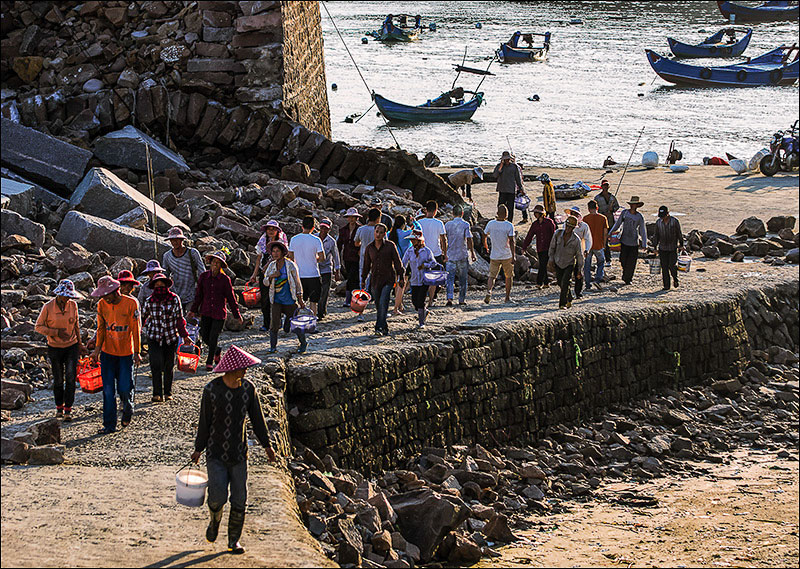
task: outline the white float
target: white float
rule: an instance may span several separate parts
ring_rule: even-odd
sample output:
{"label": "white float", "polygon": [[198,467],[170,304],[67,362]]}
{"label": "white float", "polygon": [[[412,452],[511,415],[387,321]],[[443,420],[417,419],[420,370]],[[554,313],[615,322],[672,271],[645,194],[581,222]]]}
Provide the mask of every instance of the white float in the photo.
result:
{"label": "white float", "polygon": [[652,169],[657,167],[659,162],[659,158],[657,153],[653,151],[645,152],[642,158],[642,165],[648,169]]}

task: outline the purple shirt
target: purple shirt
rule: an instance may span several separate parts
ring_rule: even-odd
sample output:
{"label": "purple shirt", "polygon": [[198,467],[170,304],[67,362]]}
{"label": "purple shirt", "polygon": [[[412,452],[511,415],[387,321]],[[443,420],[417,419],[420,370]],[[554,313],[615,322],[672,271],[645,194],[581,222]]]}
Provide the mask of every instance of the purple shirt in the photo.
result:
{"label": "purple shirt", "polygon": [[529,230],[523,243],[523,250],[527,249],[535,236],[536,239],[536,248],[537,252],[548,251],[553,236],[557,228],[555,222],[550,218],[545,216],[538,220],[533,221]]}
{"label": "purple shirt", "polygon": [[406,251],[403,257],[402,262],[404,266],[410,266],[411,270],[410,285],[415,286],[423,285],[423,271],[430,268],[436,264],[432,251],[427,246],[421,247],[417,252],[412,245]]}
{"label": "purple shirt", "polygon": [[217,320],[225,320],[227,313],[225,305],[227,303],[236,318],[241,317],[230,278],[222,272],[214,277],[210,270],[202,273],[199,277],[194,301],[190,311],[201,316],[208,316]]}

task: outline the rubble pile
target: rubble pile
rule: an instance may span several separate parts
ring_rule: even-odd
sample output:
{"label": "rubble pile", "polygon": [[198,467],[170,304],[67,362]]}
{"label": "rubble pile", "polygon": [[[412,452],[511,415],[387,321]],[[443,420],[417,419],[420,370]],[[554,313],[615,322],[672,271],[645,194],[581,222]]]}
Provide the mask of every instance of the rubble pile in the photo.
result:
{"label": "rubble pile", "polygon": [[717,464],[727,462],[726,453],[743,446],[776,454],[780,458],[797,460],[798,360],[796,353],[774,345],[766,351],[754,350],[750,364],[741,376],[722,380],[710,379],[703,384],[678,391],[668,389],[639,401],[616,407],[587,422],[550,427],[535,446],[488,449],[479,445],[426,448],[405,463],[404,468],[383,473],[370,481],[356,471],[339,468],[328,454],[322,460],[309,449],[303,449],[289,465],[296,484],[298,505],[305,524],[329,556],[343,566],[378,567],[409,567],[434,563],[470,565],[484,556],[496,556],[493,547],[518,539],[514,532],[528,528],[526,516],[560,512],[574,502],[597,499],[626,500],[640,507],[657,503],[657,497],[606,495],[602,487],[606,480],[643,481],[672,474],[702,472],[702,463]]}
{"label": "rubble pile", "polygon": [[797,220],[792,216],[776,216],[769,219],[766,224],[756,217],[750,217],[743,220],[737,228],[735,234],[730,236],[713,231],[704,231],[692,230],[686,238],[688,247],[693,251],[700,251],[705,258],[715,259],[729,256],[732,262],[744,262],[746,256],[761,258],[762,262],[773,265],[796,264],[800,261],[800,234],[793,232]]}

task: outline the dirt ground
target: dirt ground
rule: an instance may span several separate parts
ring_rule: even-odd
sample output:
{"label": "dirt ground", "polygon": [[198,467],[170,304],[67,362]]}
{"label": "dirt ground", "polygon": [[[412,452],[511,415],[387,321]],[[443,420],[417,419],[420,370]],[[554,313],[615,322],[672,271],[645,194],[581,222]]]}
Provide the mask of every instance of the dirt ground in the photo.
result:
{"label": "dirt ground", "polygon": [[[790,567],[798,564],[798,464],[796,454],[793,460],[776,460],[774,454],[762,454],[752,451],[736,451],[732,455],[728,464],[706,467],[707,474],[698,478],[669,476],[643,484],[618,483],[603,485],[599,497],[585,503],[570,503],[568,513],[529,518],[530,529],[515,532],[522,540],[500,549],[501,557],[482,560],[477,567],[590,567],[594,566],[651,567]],[[613,501],[622,491],[657,497],[658,505],[650,508],[624,506]]]}

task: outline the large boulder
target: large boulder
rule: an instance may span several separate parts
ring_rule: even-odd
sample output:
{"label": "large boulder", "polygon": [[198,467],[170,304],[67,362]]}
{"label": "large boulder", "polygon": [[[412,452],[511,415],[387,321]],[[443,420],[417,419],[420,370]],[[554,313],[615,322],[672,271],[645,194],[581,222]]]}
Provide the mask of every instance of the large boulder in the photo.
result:
{"label": "large boulder", "polygon": [[169,169],[180,171],[189,171],[189,166],[181,156],[129,124],[120,130],[109,133],[95,140],[94,153],[105,164],[144,171],[147,169],[146,158],[146,146],[150,145],[150,154],[154,173],[160,173]]}
{"label": "large boulder", "polygon": [[[27,179],[8,168],[0,167],[0,174],[6,179],[21,184],[27,188],[30,187],[34,200],[39,200],[45,205],[51,208],[56,208],[67,201],[62,197],[46,189],[40,185]],[[9,201],[11,204],[11,195],[8,195]]]}
{"label": "large boulder", "polygon": [[44,445],[29,448],[29,452],[28,465],[49,465],[60,464],[64,462],[64,457],[65,447],[62,445]]}
{"label": "large boulder", "polygon": [[8,463],[23,464],[27,462],[30,456],[29,445],[26,443],[16,440],[3,437],[0,440],[0,457],[3,463]]}
{"label": "large boulder", "polygon": [[106,169],[102,168],[92,168],[87,174],[73,193],[70,199],[70,205],[77,208],[86,213],[105,219],[114,220],[141,206],[146,212],[155,212],[158,219],[157,228],[159,232],[167,232],[171,227],[178,226],[186,230],[190,228],[172,214],[148,198]]}
{"label": "large boulder", "polygon": [[2,207],[16,212],[25,217],[29,218],[35,216],[35,206],[34,185],[19,182],[3,177],[0,181],[0,191]]}
{"label": "large boulder", "polygon": [[422,561],[427,562],[431,560],[438,547],[446,535],[467,519],[470,510],[461,499],[454,496],[438,494],[426,488],[416,490],[391,496],[390,501],[391,505],[398,517],[398,526],[404,538],[419,547]]}
{"label": "large boulder", "polygon": [[113,256],[124,256],[147,259],[160,258],[170,247],[166,240],[161,237],[156,238],[154,252],[154,236],[150,233],[118,225],[112,222],[76,211],[70,211],[65,217],[61,225],[56,239],[64,245],[78,243],[91,252],[103,251]]}
{"label": "large boulder", "polygon": [[2,146],[0,150],[0,161],[33,181],[41,183],[50,188],[61,190],[66,196],[74,189],[82,178],[88,162],[92,156],[91,152],[2,117],[0,123],[2,130]]}
{"label": "large boulder", "polygon": [[743,220],[737,228],[736,230],[736,234],[745,235],[752,238],[764,237],[766,234],[766,228],[763,221],[753,216]]}
{"label": "large boulder", "polygon": [[785,228],[790,230],[794,228],[797,219],[793,216],[774,216],[767,221],[767,230],[771,232],[778,233],[780,230]]}
{"label": "large boulder", "polygon": [[44,245],[45,229],[44,225],[34,222],[14,211],[3,208],[0,212],[0,223],[3,231],[9,234],[17,234],[28,238],[35,247],[40,248]]}
{"label": "large boulder", "polygon": [[32,424],[29,428],[34,440],[37,445],[42,445],[61,444],[61,426],[59,420],[55,417]]}

